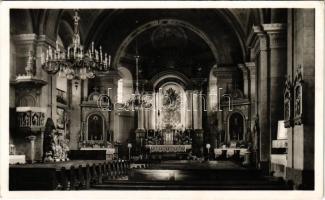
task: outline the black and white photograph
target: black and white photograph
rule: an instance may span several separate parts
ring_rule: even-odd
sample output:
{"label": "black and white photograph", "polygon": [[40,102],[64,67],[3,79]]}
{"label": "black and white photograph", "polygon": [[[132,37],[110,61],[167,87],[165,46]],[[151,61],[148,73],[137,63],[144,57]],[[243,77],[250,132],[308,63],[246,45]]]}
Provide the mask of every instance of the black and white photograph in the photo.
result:
{"label": "black and white photograph", "polygon": [[[324,17],[324,2],[296,2],[291,2],[286,6],[256,6],[259,2],[249,2],[252,7],[242,4],[218,5],[216,1],[201,7],[196,4],[172,4],[161,2],[146,7],[146,2],[139,3],[131,2],[111,5],[103,2],[87,6],[86,2],[65,2],[60,5],[24,1],[24,6],[17,3],[6,7],[5,17],[2,22],[8,26],[6,40],[2,40],[1,51],[5,56],[3,88],[7,88],[6,100],[1,104],[7,129],[1,129],[1,155],[4,176],[1,187],[9,195],[33,191],[34,195],[39,192],[57,195],[87,192],[88,195],[118,193],[119,197],[127,192],[138,192],[142,195],[141,199],[155,199],[153,191],[162,196],[176,192],[194,192],[196,196],[187,196],[188,199],[199,199],[208,194],[213,194],[208,199],[217,199],[220,193],[228,191],[236,198],[244,198],[241,192],[266,192],[266,197],[253,195],[251,199],[272,198],[273,193],[279,199],[290,197],[309,199],[320,199],[323,192],[323,73]],[[137,198],[130,193],[128,199]],[[180,196],[171,199],[186,198]]]}

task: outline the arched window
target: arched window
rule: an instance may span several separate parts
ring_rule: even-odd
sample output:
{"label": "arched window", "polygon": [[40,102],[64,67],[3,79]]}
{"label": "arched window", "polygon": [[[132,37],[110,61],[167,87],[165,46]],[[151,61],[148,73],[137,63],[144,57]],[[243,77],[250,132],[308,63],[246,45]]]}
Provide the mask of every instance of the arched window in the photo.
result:
{"label": "arched window", "polygon": [[103,140],[104,138],[104,121],[102,116],[98,114],[93,114],[88,117],[88,140]]}

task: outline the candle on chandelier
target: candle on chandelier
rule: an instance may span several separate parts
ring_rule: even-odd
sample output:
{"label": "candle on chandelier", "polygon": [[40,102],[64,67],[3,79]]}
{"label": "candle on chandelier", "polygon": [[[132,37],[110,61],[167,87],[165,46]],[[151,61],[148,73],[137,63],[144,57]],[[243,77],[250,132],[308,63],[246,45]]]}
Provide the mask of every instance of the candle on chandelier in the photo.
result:
{"label": "candle on chandelier", "polygon": [[50,59],[53,59],[53,54],[51,46],[49,46],[49,55]]}
{"label": "candle on chandelier", "polygon": [[94,52],[94,42],[92,42],[92,47],[91,50],[93,54]]}
{"label": "candle on chandelier", "polygon": [[44,52],[42,52],[41,55],[41,64],[44,64],[45,63],[44,58]]}
{"label": "candle on chandelier", "polygon": [[110,69],[111,61],[111,55],[109,55],[108,62],[108,66]]}
{"label": "candle on chandelier", "polygon": [[103,59],[102,58],[102,47],[100,45],[100,61],[101,63]]}
{"label": "candle on chandelier", "polygon": [[98,52],[99,51],[95,50],[95,58],[98,62],[99,57]]}
{"label": "candle on chandelier", "polygon": [[49,53],[47,49],[46,51],[46,61],[50,60],[49,59]]}
{"label": "candle on chandelier", "polygon": [[108,62],[107,53],[105,53],[104,63],[105,69],[106,70],[108,66]]}

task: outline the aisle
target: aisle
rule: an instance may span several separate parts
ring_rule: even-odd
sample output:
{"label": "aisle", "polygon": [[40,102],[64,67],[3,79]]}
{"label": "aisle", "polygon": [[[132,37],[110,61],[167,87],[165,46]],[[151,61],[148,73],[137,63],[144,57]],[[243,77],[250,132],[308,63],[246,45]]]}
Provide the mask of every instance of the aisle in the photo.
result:
{"label": "aisle", "polygon": [[118,180],[104,180],[102,184],[95,184],[92,188],[97,190],[286,190],[290,189],[283,180],[275,178],[263,176],[260,170],[250,168],[250,169],[245,168],[231,161],[210,161],[206,162],[194,161],[180,160],[178,161],[164,161],[160,163],[152,164],[146,169],[135,168],[130,170],[128,176]]}

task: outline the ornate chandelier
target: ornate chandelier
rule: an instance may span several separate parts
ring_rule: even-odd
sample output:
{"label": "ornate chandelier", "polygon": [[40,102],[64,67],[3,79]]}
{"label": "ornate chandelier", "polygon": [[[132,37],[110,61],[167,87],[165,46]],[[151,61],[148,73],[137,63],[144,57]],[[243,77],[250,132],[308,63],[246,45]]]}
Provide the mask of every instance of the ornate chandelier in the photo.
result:
{"label": "ornate chandelier", "polygon": [[101,45],[98,50],[94,48],[94,43],[93,41],[89,50],[85,50],[84,46],[80,44],[80,40],[79,29],[78,27],[80,18],[77,10],[75,10],[74,21],[74,32],[72,42],[65,51],[61,51],[59,47],[58,42],[56,42],[56,47],[54,50],[50,45],[48,48],[45,56],[42,52],[41,59],[42,67],[47,73],[51,74],[55,74],[59,71],[59,77],[65,77],[70,80],[75,79],[79,79],[84,80],[88,78],[95,78],[95,71],[108,71],[110,68],[111,60],[111,56],[106,54],[108,53],[103,54]]}

